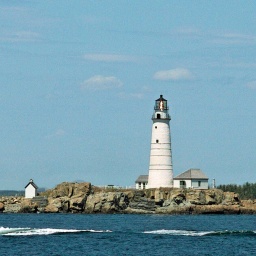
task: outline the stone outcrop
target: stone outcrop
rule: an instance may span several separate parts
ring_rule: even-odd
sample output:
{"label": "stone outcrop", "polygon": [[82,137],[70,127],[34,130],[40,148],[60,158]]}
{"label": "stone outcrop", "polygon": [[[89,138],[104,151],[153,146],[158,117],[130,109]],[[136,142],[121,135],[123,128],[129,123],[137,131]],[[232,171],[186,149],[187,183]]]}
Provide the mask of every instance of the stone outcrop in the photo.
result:
{"label": "stone outcrop", "polygon": [[246,214],[255,214],[256,212],[256,200],[242,200],[241,203],[241,207],[240,209],[241,213]]}
{"label": "stone outcrop", "polygon": [[1,197],[0,200],[0,212],[9,213],[33,213],[38,211],[38,209],[39,205],[35,203],[30,199],[27,199],[23,197],[14,197],[11,196],[7,197]]}
{"label": "stone outcrop", "polygon": [[256,214],[256,200],[240,200],[238,195],[232,192],[224,192],[218,189],[199,190],[193,189],[162,188],[158,189],[137,190],[133,189],[127,190],[106,188],[106,189],[93,186],[89,182],[79,183],[69,183],[65,182],[58,185],[53,189],[44,192],[38,197],[30,199],[10,197],[0,198],[0,212],[22,212],[69,213],[131,213],[184,214]]}
{"label": "stone outcrop", "polygon": [[55,187],[55,188],[42,193],[40,194],[43,196],[47,196],[48,198],[49,203],[45,208],[45,212],[83,212],[85,204],[87,200],[87,198],[91,192],[91,183],[86,182],[82,183],[73,183],[63,182]]}

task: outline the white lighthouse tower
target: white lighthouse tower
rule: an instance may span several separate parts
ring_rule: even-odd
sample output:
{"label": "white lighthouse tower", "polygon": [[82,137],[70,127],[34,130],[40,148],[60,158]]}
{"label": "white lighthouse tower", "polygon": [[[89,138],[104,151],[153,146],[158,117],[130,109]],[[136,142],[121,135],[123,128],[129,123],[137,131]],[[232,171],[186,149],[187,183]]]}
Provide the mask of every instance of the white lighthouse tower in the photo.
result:
{"label": "white lighthouse tower", "polygon": [[148,184],[148,188],[171,187],[173,186],[173,172],[172,163],[171,142],[169,122],[171,118],[168,112],[167,100],[164,99],[162,95],[160,95],[160,98],[155,101],[154,112],[152,118],[153,122],[152,131],[151,145],[150,158],[149,169]]}

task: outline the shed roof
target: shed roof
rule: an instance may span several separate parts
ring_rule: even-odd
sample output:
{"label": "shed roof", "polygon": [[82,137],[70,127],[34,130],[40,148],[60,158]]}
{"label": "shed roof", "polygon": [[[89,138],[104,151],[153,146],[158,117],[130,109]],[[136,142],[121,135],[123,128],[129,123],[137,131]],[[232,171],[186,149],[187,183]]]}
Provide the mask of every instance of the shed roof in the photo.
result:
{"label": "shed roof", "polygon": [[190,169],[186,171],[175,177],[174,179],[178,180],[181,179],[203,179],[208,180],[208,177],[199,169]]}
{"label": "shed roof", "polygon": [[140,182],[146,182],[147,184],[148,180],[148,175],[140,175],[135,182],[137,183]]}
{"label": "shed roof", "polygon": [[29,183],[24,187],[27,188],[30,184],[36,189],[38,189],[37,185],[34,183],[32,179],[30,179]]}

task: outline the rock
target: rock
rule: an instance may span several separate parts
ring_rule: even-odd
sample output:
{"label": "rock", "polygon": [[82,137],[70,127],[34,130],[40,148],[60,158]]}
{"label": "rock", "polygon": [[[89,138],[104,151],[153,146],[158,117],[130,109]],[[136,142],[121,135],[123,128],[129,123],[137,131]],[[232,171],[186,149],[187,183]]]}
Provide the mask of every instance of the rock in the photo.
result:
{"label": "rock", "polygon": [[237,194],[233,192],[224,192],[224,199],[222,203],[222,204],[227,205],[238,205],[240,202],[238,194]]}
{"label": "rock", "polygon": [[224,196],[223,195],[223,191],[222,191],[218,189],[210,189],[205,191],[205,204],[210,205],[214,204],[218,204],[222,202]]}
{"label": "rock", "polygon": [[153,214],[156,212],[154,211],[150,211],[141,209],[137,209],[128,207],[123,211],[123,213],[130,214]]}
{"label": "rock", "polygon": [[16,213],[20,212],[21,208],[21,204],[6,204],[3,212],[8,213]]}
{"label": "rock", "polygon": [[59,211],[58,207],[57,207],[54,205],[47,205],[44,210],[45,213],[58,213]]}
{"label": "rock", "polygon": [[64,182],[54,187],[56,188],[41,193],[41,196],[47,196],[49,201],[49,202],[46,209],[45,207],[46,212],[49,212],[52,208],[54,212],[82,212],[84,209],[85,204],[87,197],[91,192],[91,183],[86,182],[80,183],[72,183]]}
{"label": "rock", "polygon": [[23,197],[0,197],[0,212],[49,212],[56,213],[60,212],[85,213],[131,213],[144,214],[148,213],[169,214],[238,214],[242,213],[251,214],[256,214],[256,200],[244,200],[240,201],[238,195],[232,192],[224,192],[218,189],[209,189],[205,190],[191,189],[166,188],[139,190],[105,189],[93,186],[89,182],[77,183],[73,183],[63,182],[54,188],[43,193],[39,196],[32,199],[26,199]]}
{"label": "rock", "polygon": [[155,202],[154,199],[147,198],[145,192],[141,191],[135,191],[134,193],[134,197],[130,199],[129,207],[132,209],[138,209],[143,210],[149,212],[153,212],[156,208]]}
{"label": "rock", "polygon": [[256,212],[256,200],[241,200],[241,205],[240,209],[241,213],[246,214],[255,214]]}
{"label": "rock", "polygon": [[200,190],[189,190],[186,195],[186,197],[187,201],[191,203],[191,204],[200,205],[204,205],[206,203],[206,199],[204,191]]}
{"label": "rock", "polygon": [[240,212],[240,207],[237,205],[228,205],[230,206],[222,205],[197,205],[193,207],[192,206],[192,211],[190,211],[194,214],[239,214]]}
{"label": "rock", "polygon": [[163,207],[157,208],[155,212],[157,213],[166,214],[191,214],[192,212],[192,210],[190,206],[182,205],[183,206],[177,205],[169,205],[169,207]]}
{"label": "rock", "polygon": [[69,208],[70,211],[75,212],[82,212],[84,209],[85,204],[86,200],[87,197],[83,195],[83,196],[78,197],[74,197],[70,198],[71,199],[64,202],[65,206],[65,209]]}
{"label": "rock", "polygon": [[80,183],[72,183],[64,182],[54,187],[56,188],[41,193],[42,196],[53,197],[51,198],[66,197],[70,198],[74,196],[75,196],[79,197],[83,195],[89,195],[91,190],[91,183],[86,182]]}
{"label": "rock", "polygon": [[4,209],[4,203],[0,202],[0,211],[2,212]]}
{"label": "rock", "polygon": [[92,194],[87,197],[86,203],[85,207],[84,212],[89,213],[95,213],[100,212],[105,213],[118,212],[122,212],[125,208],[126,210],[129,201],[128,196],[126,193],[120,192],[97,192],[99,193]]}

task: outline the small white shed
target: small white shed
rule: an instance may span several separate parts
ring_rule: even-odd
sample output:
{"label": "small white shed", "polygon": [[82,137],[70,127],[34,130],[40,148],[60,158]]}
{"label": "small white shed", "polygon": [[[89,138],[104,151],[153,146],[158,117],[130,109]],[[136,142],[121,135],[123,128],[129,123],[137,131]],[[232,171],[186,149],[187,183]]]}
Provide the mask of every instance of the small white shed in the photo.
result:
{"label": "small white shed", "polygon": [[148,181],[148,175],[140,175],[135,182],[136,189],[147,189]]}
{"label": "small white shed", "polygon": [[37,196],[37,191],[38,187],[37,186],[33,181],[33,179],[30,179],[29,183],[25,186],[25,198],[32,198],[36,196]]}
{"label": "small white shed", "polygon": [[174,183],[174,187],[179,188],[185,188],[204,189],[208,189],[208,177],[199,169],[190,169],[186,171],[177,176],[173,179]]}

